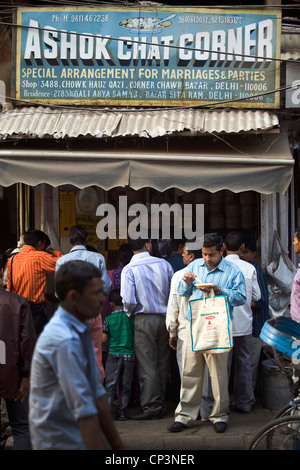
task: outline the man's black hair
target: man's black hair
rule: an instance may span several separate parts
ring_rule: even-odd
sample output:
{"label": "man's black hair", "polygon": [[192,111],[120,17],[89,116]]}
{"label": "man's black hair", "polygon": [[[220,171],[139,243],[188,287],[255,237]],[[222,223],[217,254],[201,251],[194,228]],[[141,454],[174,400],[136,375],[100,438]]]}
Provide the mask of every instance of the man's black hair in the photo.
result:
{"label": "man's black hair", "polygon": [[122,298],[120,294],[120,289],[114,289],[110,292],[109,297],[109,301],[113,303],[113,304],[117,306],[121,306],[123,305]]}
{"label": "man's black hair", "polygon": [[233,252],[237,252],[240,248],[242,244],[243,242],[244,244],[244,239],[243,235],[239,232],[238,231],[234,231],[229,233],[228,233],[225,239],[225,243],[227,250]]}
{"label": "man's black hair", "polygon": [[257,251],[256,242],[255,238],[252,236],[248,236],[244,238],[245,248],[249,249],[251,252],[255,252]]}
{"label": "man's black hair", "polygon": [[70,228],[69,233],[69,238],[71,245],[81,244],[82,245],[86,244],[87,236],[87,231],[85,227],[81,225],[75,225]]}
{"label": "man's black hair", "polygon": [[122,244],[119,248],[119,259],[121,263],[123,266],[127,265],[130,261],[133,255],[133,251],[131,245],[128,243],[124,244]]}
{"label": "man's black hair", "polygon": [[184,238],[182,239],[172,239],[170,242],[170,248],[172,252],[174,251],[176,252],[178,250],[179,246],[184,246],[186,242],[186,239]]}
{"label": "man's black hair", "polygon": [[188,253],[189,255],[192,254],[194,255],[194,259],[201,258],[202,258],[202,249],[198,250],[200,249],[196,250],[191,250],[187,248]]}
{"label": "man's black hair", "polygon": [[63,301],[70,290],[74,290],[80,293],[83,292],[84,288],[90,283],[93,278],[101,278],[101,273],[99,269],[94,265],[88,262],[80,260],[75,260],[64,263],[57,271],[55,275],[55,290],[60,301]]}
{"label": "man's black hair", "polygon": [[24,244],[36,247],[39,241],[46,241],[46,245],[47,247],[51,244],[50,239],[47,234],[40,230],[36,229],[31,229],[24,233]]}
{"label": "man's black hair", "polygon": [[149,243],[150,239],[143,239],[139,238],[137,239],[131,239],[129,240],[130,246],[133,252],[139,251],[143,249],[146,243]]}
{"label": "man's black hair", "polygon": [[214,232],[212,233],[208,233],[204,235],[204,238],[203,247],[209,248],[210,247],[216,246],[217,251],[219,251],[220,252],[223,247],[223,239],[220,234],[216,233],[218,232]]}

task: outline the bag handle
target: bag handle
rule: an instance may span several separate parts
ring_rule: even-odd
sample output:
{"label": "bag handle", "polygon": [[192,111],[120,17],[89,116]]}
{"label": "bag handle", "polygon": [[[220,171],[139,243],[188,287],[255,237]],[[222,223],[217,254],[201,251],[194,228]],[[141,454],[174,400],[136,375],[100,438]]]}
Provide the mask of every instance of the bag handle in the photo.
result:
{"label": "bag handle", "polygon": [[13,286],[12,277],[12,273],[13,261],[15,254],[11,257],[11,263],[10,272],[11,286],[11,290],[9,291],[13,292]]}
{"label": "bag handle", "polygon": [[204,302],[206,302],[206,300],[208,297],[212,297],[210,298],[214,301],[215,296],[214,289],[212,288],[210,288],[210,292],[205,295],[204,298]]}

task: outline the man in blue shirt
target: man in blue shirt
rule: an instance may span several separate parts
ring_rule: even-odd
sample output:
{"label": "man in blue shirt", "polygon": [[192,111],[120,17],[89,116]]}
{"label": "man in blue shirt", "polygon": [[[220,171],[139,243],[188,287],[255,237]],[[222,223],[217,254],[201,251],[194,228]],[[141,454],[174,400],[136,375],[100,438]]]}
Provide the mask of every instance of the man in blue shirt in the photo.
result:
{"label": "man in blue shirt", "polygon": [[103,450],[105,447],[102,432],[113,449],[120,450],[124,448],[112,420],[105,389],[101,383],[90,333],[88,320],[98,315],[104,298],[100,271],[92,264],[82,261],[71,261],[66,263],[57,271],[55,282],[56,292],[60,300],[60,306],[41,334],[35,348],[31,369],[30,412],[29,416],[32,445],[34,450]]}
{"label": "man in blue shirt", "polygon": [[97,253],[93,251],[89,251],[87,248],[87,232],[85,228],[81,225],[75,225],[70,228],[69,233],[69,241],[72,247],[70,252],[61,257],[56,263],[56,271],[65,263],[69,261],[77,260],[81,260],[89,262],[93,264],[100,270],[101,274],[101,279],[103,283],[103,291],[104,295],[108,295],[110,291],[111,281],[108,275],[106,268],[105,259],[101,253]]}
{"label": "man in blue shirt", "polygon": [[[180,401],[175,411],[175,422],[167,429],[172,432],[180,432],[189,426],[192,420],[196,420],[200,411],[205,365],[207,365],[210,374],[214,401],[214,405],[209,418],[213,424],[216,432],[224,432],[227,428],[229,403],[228,388],[228,376],[227,372],[229,351],[215,354],[201,351],[192,352],[190,331],[187,327],[183,350],[182,379]],[[223,239],[218,233],[205,235],[202,251],[203,258],[196,259],[188,266],[187,271],[178,287],[178,293],[191,299],[201,299],[211,290],[207,287],[203,287],[200,291],[196,286],[199,282],[211,284],[215,294],[227,296],[231,308],[246,303],[246,289],[244,276],[237,266],[223,259]],[[186,319],[191,319],[189,311]]]}

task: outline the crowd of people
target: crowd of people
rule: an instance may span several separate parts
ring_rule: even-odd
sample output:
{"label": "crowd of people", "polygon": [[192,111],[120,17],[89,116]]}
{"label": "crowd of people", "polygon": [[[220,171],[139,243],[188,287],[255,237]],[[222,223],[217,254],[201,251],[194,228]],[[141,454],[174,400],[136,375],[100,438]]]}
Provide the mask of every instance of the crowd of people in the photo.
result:
{"label": "crowd of people", "polygon": [[[1,365],[0,398],[5,404],[14,440],[14,449],[125,449],[113,420],[143,420],[160,419],[166,414],[168,389],[178,389],[174,423],[167,428],[171,432],[181,432],[198,419],[211,421],[216,432],[226,432],[230,411],[249,414],[255,402],[255,390],[262,349],[260,331],[269,316],[267,277],[256,259],[257,251],[255,239],[243,237],[239,232],[229,232],[224,240],[218,233],[205,234],[202,250],[191,250],[189,240],[173,241],[171,254],[166,258],[154,255],[152,239],[131,240],[120,248],[120,266],[108,272],[104,257],[89,245],[85,228],[76,224],[69,232],[70,252],[66,254],[50,248],[50,238],[42,231],[30,230],[24,234],[24,246],[8,258],[6,254],[0,255],[0,339],[6,346],[6,361]],[[212,350],[193,350],[191,334],[191,301],[204,299],[210,295],[226,297],[232,326],[233,347],[216,352]],[[49,320],[46,308],[46,282],[48,273],[55,273],[55,294],[58,308]],[[291,317],[299,322],[299,276],[297,271],[294,279],[291,303]],[[131,415],[128,411],[135,385],[138,389],[139,413]],[[300,230],[294,236],[294,252],[300,254]]]}

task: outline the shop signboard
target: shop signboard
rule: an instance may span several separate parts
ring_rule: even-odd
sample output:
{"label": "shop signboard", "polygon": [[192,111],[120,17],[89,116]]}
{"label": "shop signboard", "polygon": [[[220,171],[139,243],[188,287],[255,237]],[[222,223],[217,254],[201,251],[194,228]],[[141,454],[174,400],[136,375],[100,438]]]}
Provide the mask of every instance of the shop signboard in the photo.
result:
{"label": "shop signboard", "polygon": [[287,63],[286,68],[286,83],[287,87],[286,94],[286,108],[300,108],[300,63],[292,62],[294,63]]}
{"label": "shop signboard", "polygon": [[16,98],[24,103],[41,103],[120,106],[191,106],[208,105],[212,103],[234,107],[274,108],[279,106],[279,92],[274,91],[279,88],[281,11],[271,9],[225,9],[169,7],[100,7],[95,8],[75,7],[17,8],[16,71]]}

